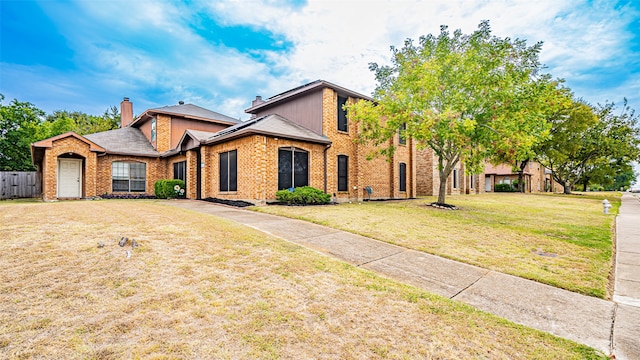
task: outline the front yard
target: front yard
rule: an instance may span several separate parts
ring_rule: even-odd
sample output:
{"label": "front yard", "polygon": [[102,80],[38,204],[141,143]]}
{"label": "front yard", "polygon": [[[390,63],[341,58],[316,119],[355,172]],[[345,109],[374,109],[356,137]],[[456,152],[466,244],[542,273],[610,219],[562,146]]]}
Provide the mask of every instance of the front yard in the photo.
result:
{"label": "front yard", "polygon": [[[458,206],[458,211],[439,210],[426,205],[436,199],[431,197],[405,201],[370,202],[323,206],[299,207],[273,206],[253,208],[258,211],[302,219],[356,233],[409,248],[422,251],[479,266],[485,268],[530,279],[569,290],[601,298],[610,298],[609,279],[612,262],[612,229],[615,215],[602,215],[602,195],[576,195],[484,194],[467,196],[449,196],[448,202]],[[620,203],[618,194],[609,198],[613,205],[612,214],[617,213]]]}
{"label": "front yard", "polygon": [[[600,355],[590,348],[509,322],[458,303],[398,283],[225,220],[158,204],[154,201],[103,200],[50,203],[0,202],[0,358],[118,359],[123,358],[203,358],[219,359],[274,358],[364,359],[387,358],[484,358],[503,359],[526,358],[595,358]],[[358,209],[373,217],[372,224],[385,217],[381,214],[431,213],[416,203],[403,202],[308,209],[324,216],[337,211],[345,216]],[[439,228],[454,215],[463,216],[470,225],[482,220],[482,211],[469,204],[467,210],[454,213],[434,212],[426,223]],[[396,219],[400,228],[407,228],[408,234],[434,233],[415,219]],[[121,236],[133,238],[141,245],[136,248],[117,246]],[[351,214],[344,224],[355,227],[357,216]],[[534,225],[523,218],[524,229]],[[556,235],[565,234],[559,224]],[[573,245],[573,238],[562,241]],[[575,209],[570,200],[567,209]],[[596,215],[588,215],[595,223]]]}

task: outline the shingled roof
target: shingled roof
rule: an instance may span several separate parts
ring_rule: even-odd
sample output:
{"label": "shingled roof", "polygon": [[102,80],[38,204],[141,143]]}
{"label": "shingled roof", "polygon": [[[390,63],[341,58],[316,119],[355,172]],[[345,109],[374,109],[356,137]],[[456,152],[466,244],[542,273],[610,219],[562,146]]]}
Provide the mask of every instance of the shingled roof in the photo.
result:
{"label": "shingled roof", "polygon": [[156,157],[160,155],[153,147],[141,131],[138,128],[126,127],[123,128],[85,135],[85,138],[97,144],[105,149],[107,153],[114,154]]}
{"label": "shingled roof", "polygon": [[272,106],[292,99],[307,93],[325,88],[330,88],[336,91],[339,95],[346,96],[373,101],[371,97],[359,93],[324,80],[318,80],[302,85],[271,97],[264,101],[256,103],[244,111],[247,113],[257,113],[259,109],[264,109]]}
{"label": "shingled roof", "polygon": [[222,142],[252,134],[258,134],[304,141],[314,143],[329,144],[332,142],[328,138],[276,114],[272,114],[259,117],[222,130],[218,132],[214,135],[202,142],[202,144],[209,144]]}
{"label": "shingled roof", "polygon": [[230,125],[240,123],[241,121],[237,119],[203,108],[193,104],[180,104],[178,105],[166,106],[158,108],[149,109],[147,110],[131,123],[131,126],[144,121],[143,119],[150,117],[156,114],[164,114],[177,116],[192,119],[210,122],[216,122]]}

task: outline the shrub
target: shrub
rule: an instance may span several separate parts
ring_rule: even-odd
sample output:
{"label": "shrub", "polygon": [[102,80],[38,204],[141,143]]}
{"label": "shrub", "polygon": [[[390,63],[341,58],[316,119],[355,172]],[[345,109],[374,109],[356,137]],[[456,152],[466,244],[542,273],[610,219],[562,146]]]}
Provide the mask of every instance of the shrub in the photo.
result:
{"label": "shrub", "polygon": [[155,182],[154,187],[154,192],[156,197],[160,199],[185,198],[185,184],[183,180],[177,179],[162,179]]}
{"label": "shrub", "polygon": [[497,192],[515,192],[516,190],[509,184],[496,184],[494,188],[494,191]]}
{"label": "shrub", "polygon": [[276,199],[280,202],[290,204],[300,205],[323,204],[328,204],[332,197],[318,189],[307,186],[295,188],[293,191],[287,190],[281,190],[276,192]]}

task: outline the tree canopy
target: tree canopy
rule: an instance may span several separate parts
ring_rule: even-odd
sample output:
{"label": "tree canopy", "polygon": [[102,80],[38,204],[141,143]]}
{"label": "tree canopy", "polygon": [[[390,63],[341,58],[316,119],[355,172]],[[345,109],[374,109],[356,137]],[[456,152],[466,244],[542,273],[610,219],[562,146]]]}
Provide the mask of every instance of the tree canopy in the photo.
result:
{"label": "tree canopy", "polygon": [[21,102],[15,99],[7,105],[3,104],[4,96],[0,93],[0,171],[30,171],[35,169],[32,162],[30,144],[34,142],[67,132],[73,131],[81,135],[114,129],[118,127],[120,122],[120,116],[117,107],[113,106],[106,110],[102,116],[94,116],[79,112],[57,111],[47,116],[44,111],[37,108],[34,104],[27,102]]}
{"label": "tree canopy", "polygon": [[0,94],[0,170],[5,171],[24,171],[33,170],[33,165],[31,159],[30,144],[40,139],[42,135],[41,128],[42,120],[45,114],[44,112],[28,102],[21,102],[15,99],[8,105],[1,104],[5,97]]}
{"label": "tree canopy", "polygon": [[437,157],[440,182],[438,203],[445,203],[446,181],[455,166],[462,160],[470,173],[481,173],[485,159],[499,155],[504,160],[514,160],[530,156],[529,149],[547,137],[549,129],[546,118],[553,109],[558,85],[540,73],[541,64],[538,59],[541,42],[528,47],[525,40],[493,37],[488,21],[482,21],[474,33],[467,35],[458,30],[451,33],[445,25],[438,36],[430,35],[420,37],[418,45],[408,38],[401,49],[391,48],[393,54],[390,66],[381,66],[375,63],[369,64],[378,83],[374,93],[374,102],[361,101],[347,106],[351,118],[360,124],[360,141],[376,144],[380,154],[391,156],[396,148],[388,142],[402,128],[408,138],[414,139],[418,148],[431,148]]}
{"label": "tree canopy", "polygon": [[539,145],[537,152],[540,163],[552,171],[554,180],[564,186],[564,193],[570,193],[572,188],[584,175],[591,176],[606,175],[616,177],[609,171],[617,168],[625,172],[631,162],[640,160],[640,129],[638,129],[638,117],[625,101],[620,112],[616,114],[616,107],[614,103],[607,103],[593,107],[582,101],[575,101],[572,106],[568,108],[558,116],[550,119],[552,128],[550,137]]}

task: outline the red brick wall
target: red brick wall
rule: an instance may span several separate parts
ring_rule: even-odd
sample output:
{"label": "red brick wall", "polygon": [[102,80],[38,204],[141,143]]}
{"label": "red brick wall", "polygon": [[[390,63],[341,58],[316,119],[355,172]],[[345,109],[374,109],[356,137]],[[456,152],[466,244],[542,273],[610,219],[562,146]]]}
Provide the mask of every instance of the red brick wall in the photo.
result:
{"label": "red brick wall", "polygon": [[63,156],[79,156],[83,158],[83,167],[82,196],[85,197],[95,196],[97,180],[96,178],[97,160],[96,154],[90,151],[90,145],[74,137],[66,137],[53,142],[51,148],[45,150],[43,162],[43,200],[53,200],[57,198],[57,191],[58,157]]}
{"label": "red brick wall", "polygon": [[[339,131],[337,125],[338,107],[337,109],[338,93],[332,89],[326,87],[323,91],[323,134],[332,141],[332,145],[327,151],[327,193],[336,194],[338,201],[358,201],[370,197],[364,188],[370,186],[373,190],[372,198],[406,198],[416,196],[415,165],[412,161],[412,156],[416,156],[414,144],[409,140],[406,145],[398,145],[398,138],[393,140],[397,147],[397,151],[390,160],[379,156],[367,161],[367,156],[375,152],[375,146],[364,144],[358,144],[356,140],[359,132],[358,124],[349,118],[347,132]],[[337,192],[337,161],[338,155],[345,155],[349,157],[348,170],[348,191],[342,192]],[[399,168],[401,161],[407,165],[407,175],[406,179],[407,191],[399,192]],[[360,100],[353,98],[347,98],[350,103]]]}
{"label": "red brick wall", "polygon": [[[309,185],[321,189],[323,185],[324,162],[323,157],[324,146],[319,144],[311,144],[303,142],[259,135],[254,135],[220,144],[203,147],[203,160],[205,164],[203,171],[202,197],[213,197],[227,199],[236,199],[245,200],[257,203],[275,199],[275,194],[277,190],[278,174],[278,149],[282,147],[295,147],[309,152]],[[237,149],[237,176],[237,191],[229,192],[221,192],[219,182],[219,154]]]}

